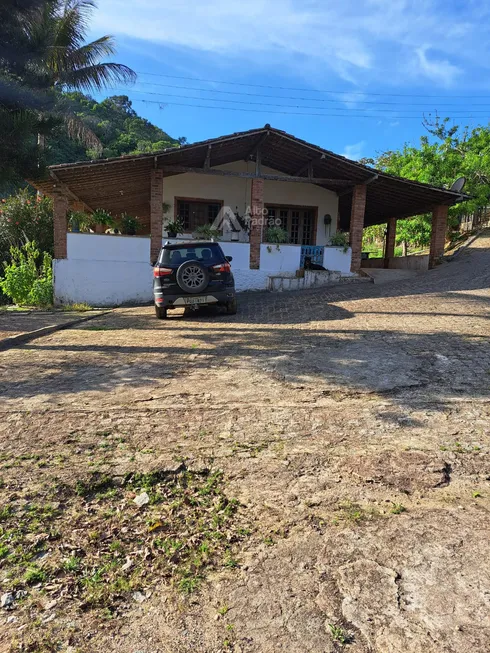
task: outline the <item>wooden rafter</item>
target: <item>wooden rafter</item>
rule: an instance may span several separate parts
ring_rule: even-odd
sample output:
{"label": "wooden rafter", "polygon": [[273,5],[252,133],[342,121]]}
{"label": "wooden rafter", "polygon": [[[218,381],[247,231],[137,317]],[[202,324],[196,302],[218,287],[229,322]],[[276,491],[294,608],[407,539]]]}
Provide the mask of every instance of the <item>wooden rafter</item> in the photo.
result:
{"label": "wooden rafter", "polygon": [[61,181],[57,175],[51,169],[49,173],[55,183],[54,185],[62,191],[62,193],[84,206],[85,210],[90,213],[94,212],[92,208],[84,201],[79,198],[65,183]]}
{"label": "wooden rafter", "polygon": [[203,166],[205,169],[209,169],[211,164],[211,152],[212,146],[210,145],[208,145]]}
{"label": "wooden rafter", "polygon": [[270,131],[266,131],[259,139],[250,150],[245,158],[245,162],[250,160],[252,156],[256,155],[260,150],[261,146],[263,145],[270,135]]}
{"label": "wooden rafter", "polygon": [[176,165],[165,165],[161,167],[165,173],[175,174],[192,173],[224,177],[237,177],[246,179],[259,177],[265,180],[304,183],[326,184],[343,186],[353,183],[348,180],[342,180],[330,178],[316,178],[310,179],[307,177],[302,177],[286,175],[260,174],[249,172],[240,172],[216,169],[208,169]]}
{"label": "wooden rafter", "polygon": [[[320,157],[316,157],[312,159],[311,159],[300,167],[294,174],[294,176],[299,176],[303,175],[304,172],[308,171],[308,173],[312,172],[313,165],[325,159],[325,155],[322,154]],[[313,174],[309,174],[309,176],[313,176]]]}

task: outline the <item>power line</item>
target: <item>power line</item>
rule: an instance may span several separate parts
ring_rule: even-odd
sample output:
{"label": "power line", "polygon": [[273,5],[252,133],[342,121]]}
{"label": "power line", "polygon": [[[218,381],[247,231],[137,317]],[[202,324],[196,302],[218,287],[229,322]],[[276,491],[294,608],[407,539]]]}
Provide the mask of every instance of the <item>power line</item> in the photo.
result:
{"label": "power line", "polygon": [[[140,93],[146,95],[158,96],[164,98],[168,97],[193,100],[199,100],[209,102],[216,101],[234,104],[244,104],[258,106],[267,106],[279,108],[304,109],[318,110],[323,108],[322,107],[303,105],[298,105],[266,103],[258,102],[221,99],[217,100],[213,98],[204,98],[179,94],[168,93],[166,94],[140,90],[136,89],[132,89],[132,93]],[[393,109],[365,108],[333,107],[330,109],[348,112],[378,112],[394,114],[396,118],[397,109]],[[481,113],[490,114],[490,109],[485,110],[476,110],[471,113]],[[410,109],[411,113],[416,113],[420,117],[420,111]],[[123,91],[123,89],[112,89],[116,91]]]}
{"label": "power line", "polygon": [[146,75],[171,79],[179,79],[189,81],[222,84],[228,85],[261,88],[301,92],[324,93],[329,93],[339,95],[364,95],[386,97],[409,97],[432,98],[490,98],[490,95],[433,95],[425,94],[377,93],[358,91],[351,91],[325,90],[302,88],[284,87],[280,86],[255,84],[231,81],[204,79],[189,77],[139,71],[136,70],[137,74]]}
{"label": "power line", "polygon": [[[136,98],[134,101],[153,104],[157,104],[161,107],[168,106],[181,106],[214,110],[219,111],[251,112],[255,113],[268,114],[297,115],[306,116],[331,117],[354,118],[372,118],[376,119],[387,118],[387,116],[372,115],[346,114],[309,113],[301,112],[270,111],[266,110],[240,108],[232,107],[215,107],[211,106],[161,101]],[[420,120],[420,116],[397,116],[391,118],[396,120],[403,119],[413,119]],[[452,116],[452,118],[461,119],[472,119],[474,116]]]}
{"label": "power line", "polygon": [[[150,82],[138,81],[139,84],[168,88],[192,91],[233,95],[262,98],[268,98],[294,100],[301,101],[328,102],[337,103],[346,102],[347,100],[328,98],[318,98],[291,96],[281,96],[265,94],[250,93],[238,91],[229,91],[217,89],[209,89],[167,84],[161,84]],[[426,106],[428,102],[418,103],[394,102],[386,102],[363,100],[354,100],[353,103],[360,104],[390,105],[401,106]],[[461,107],[461,103],[451,103],[438,106],[442,108],[450,106]],[[471,106],[489,106],[489,102],[484,103],[472,103]],[[429,97],[439,97],[437,96],[426,96]],[[465,104],[463,108],[468,106]]]}

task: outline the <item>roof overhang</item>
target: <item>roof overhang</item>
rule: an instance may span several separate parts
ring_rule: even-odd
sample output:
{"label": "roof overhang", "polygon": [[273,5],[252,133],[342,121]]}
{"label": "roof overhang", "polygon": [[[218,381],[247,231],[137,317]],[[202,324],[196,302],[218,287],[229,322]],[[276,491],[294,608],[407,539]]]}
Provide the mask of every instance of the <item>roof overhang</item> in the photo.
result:
{"label": "roof overhang", "polygon": [[116,214],[126,212],[146,221],[149,217],[150,205],[150,173],[152,169],[164,169],[164,177],[181,173],[173,171],[181,167],[207,170],[239,160],[259,160],[261,165],[274,169],[286,176],[300,178],[338,193],[341,228],[348,230],[352,191],[354,185],[367,184],[367,197],[365,219],[365,226],[386,222],[390,218],[405,218],[428,212],[440,204],[453,205],[469,197],[446,189],[392,176],[350,160],[266,125],[262,128],[229,135],[155,153],[125,156],[116,158],[50,166],[47,178],[30,181],[39,190],[48,195],[60,190],[89,209],[104,208]]}

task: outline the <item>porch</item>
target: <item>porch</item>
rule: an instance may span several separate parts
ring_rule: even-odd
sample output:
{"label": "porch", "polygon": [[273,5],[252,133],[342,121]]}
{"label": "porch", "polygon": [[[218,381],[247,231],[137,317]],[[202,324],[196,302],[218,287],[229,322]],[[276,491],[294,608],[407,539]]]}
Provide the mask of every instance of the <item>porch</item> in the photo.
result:
{"label": "porch", "polygon": [[[89,301],[87,293],[105,297],[105,304],[151,299],[151,263],[156,260],[163,239],[169,238],[164,224],[179,219],[183,225],[182,238],[189,239],[196,228],[203,225],[218,226],[224,254],[231,255],[238,289],[265,289],[271,276],[295,276],[304,265],[305,256],[341,275],[355,275],[360,271],[363,227],[388,222],[384,266],[389,267],[393,258],[397,220],[432,211],[433,219],[429,268],[443,255],[448,206],[466,199],[462,194],[390,176],[349,160],[266,125],[260,129],[235,134],[158,153],[54,166],[49,171],[49,178],[31,181],[36,188],[53,197],[55,230],[55,290],[58,301]],[[67,211],[75,209],[92,213],[100,207],[119,217],[123,212],[138,217],[141,227],[134,237],[67,233]],[[331,239],[339,232],[349,233],[349,241],[345,247],[330,247]],[[278,228],[288,242],[271,242],[271,224]]]}

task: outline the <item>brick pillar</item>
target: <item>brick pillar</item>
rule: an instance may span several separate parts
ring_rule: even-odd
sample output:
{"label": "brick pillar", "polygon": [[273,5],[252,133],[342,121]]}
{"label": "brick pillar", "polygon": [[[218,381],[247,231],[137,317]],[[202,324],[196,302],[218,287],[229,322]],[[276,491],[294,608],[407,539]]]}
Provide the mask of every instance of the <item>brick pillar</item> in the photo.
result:
{"label": "brick pillar", "polygon": [[150,212],[150,232],[151,236],[150,249],[150,262],[154,263],[157,259],[162,245],[163,225],[163,170],[151,170]]}
{"label": "brick pillar", "polygon": [[352,201],[350,225],[349,231],[350,235],[350,245],[352,250],[351,269],[352,272],[358,272],[361,267],[361,256],[364,221],[367,189],[366,185],[356,185],[353,190]]}
{"label": "brick pillar", "polygon": [[264,203],[263,199],[264,191],[264,180],[259,178],[253,178],[251,186],[251,211],[250,242],[250,269],[260,269],[260,245],[262,241],[263,223],[263,211]]}
{"label": "brick pillar", "polygon": [[447,226],[448,206],[444,205],[439,205],[434,208],[432,215],[432,224],[431,239],[429,261],[429,268],[433,269],[444,253],[444,250]]}
{"label": "brick pillar", "polygon": [[389,259],[394,257],[397,221],[394,217],[388,220],[387,227],[386,239],[384,259],[384,268],[389,268]]}
{"label": "brick pillar", "polygon": [[53,193],[53,217],[54,239],[54,259],[67,259],[67,222],[68,198],[60,193]]}

